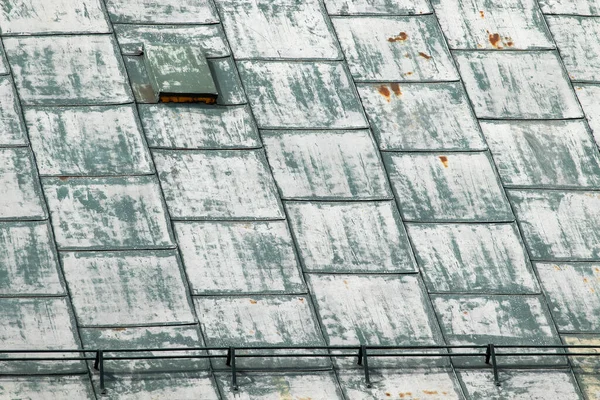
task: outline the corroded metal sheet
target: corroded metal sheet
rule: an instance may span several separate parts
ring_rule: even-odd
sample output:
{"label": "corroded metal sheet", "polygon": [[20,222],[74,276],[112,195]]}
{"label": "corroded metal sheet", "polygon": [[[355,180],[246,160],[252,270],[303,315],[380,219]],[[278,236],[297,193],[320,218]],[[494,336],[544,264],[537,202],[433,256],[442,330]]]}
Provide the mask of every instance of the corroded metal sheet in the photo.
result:
{"label": "corroded metal sheet", "polygon": [[270,293],[305,293],[306,289],[301,276],[290,233],[284,221],[267,222],[176,222],[174,228],[193,295],[212,294]]}
{"label": "corroded metal sheet", "polygon": [[600,231],[598,227],[600,223],[600,192],[562,191],[525,191],[509,190],[508,194],[513,206],[532,259],[545,260],[600,260]]}
{"label": "corroded metal sheet", "polygon": [[555,48],[554,44],[536,0],[511,0],[507,1],[479,0],[472,1],[458,0],[432,0],[437,17],[448,40],[449,48],[458,49],[522,49]]}
{"label": "corroded metal sheet", "polygon": [[291,227],[298,245],[298,250],[305,269],[312,272],[394,272],[415,272],[416,267],[402,222],[394,203],[390,202],[365,202],[331,203],[285,202]]}
{"label": "corroded metal sheet", "polygon": [[63,399],[94,400],[96,397],[90,384],[87,374],[85,375],[61,376],[30,376],[26,377],[6,376],[0,378],[0,397],[7,399],[24,399],[47,400]]}
{"label": "corroded metal sheet", "polygon": [[255,61],[257,62],[243,61],[237,65],[259,127],[264,128],[321,128],[325,129],[366,128],[368,125],[359,100],[350,78],[343,63],[275,62]]}
{"label": "corroded metal sheet", "polygon": [[560,332],[600,332],[600,264],[578,263],[574,264],[562,263],[558,264],[536,263],[536,268],[555,322]]}
{"label": "corroded metal sheet", "polygon": [[431,13],[432,11],[428,1],[424,0],[323,0],[330,15],[377,14],[404,14],[409,15]]}
{"label": "corroded metal sheet", "polygon": [[172,235],[167,220],[165,209],[157,180],[150,176],[141,177],[109,178],[73,178],[64,180],[59,178],[44,178],[43,183],[46,198],[48,202],[57,243],[60,249],[121,249],[173,247]]}
{"label": "corroded metal sheet", "polygon": [[563,187],[600,187],[600,154],[584,120],[576,121],[489,121],[481,122],[481,126],[503,182],[504,186]]}
{"label": "corroded metal sheet", "polygon": [[575,87],[577,96],[585,113],[586,118],[593,133],[596,144],[600,145],[600,103],[597,101],[600,96],[600,85],[577,85]]}
{"label": "corroded metal sheet", "polygon": [[500,293],[525,293],[540,292],[517,228],[515,224],[409,224],[407,228],[419,264],[424,273],[425,282],[431,292]]}
{"label": "corroded metal sheet", "polygon": [[562,65],[556,52],[539,51],[525,52],[480,52],[458,51],[453,53],[457,63],[468,94],[473,104],[476,115],[480,118],[525,119],[548,119],[577,118],[582,116],[581,110]]}
{"label": "corroded metal sheet", "polygon": [[459,78],[442,34],[434,16],[415,17],[341,17],[332,19],[335,28],[351,72],[356,81],[440,81],[455,80]]}
{"label": "corroded metal sheet", "polygon": [[6,148],[0,150],[0,187],[2,191],[0,198],[0,219],[45,219],[47,215],[45,204],[43,201],[34,160],[32,155],[28,148]]}
{"label": "corroded metal sheet", "polygon": [[143,56],[123,56],[123,60],[129,77],[133,94],[137,103],[156,103],[156,95],[151,85],[149,75],[144,64]]}
{"label": "corroded metal sheet", "polygon": [[215,8],[211,0],[107,0],[106,5],[110,18],[115,23],[137,23],[160,24],[210,24],[220,22]]}
{"label": "corroded metal sheet", "polygon": [[143,138],[142,130],[136,116],[133,106],[46,107],[30,108],[25,109],[25,119],[40,174],[65,176],[74,175],[119,175],[152,173],[153,169],[150,155]]}
{"label": "corroded metal sheet", "polygon": [[125,326],[145,324],[182,324],[195,322],[183,277],[183,273],[176,253],[169,251],[139,251],[135,252],[61,252],[61,261],[79,325],[84,326]]}
{"label": "corroded metal sheet", "polygon": [[381,150],[484,150],[486,147],[475,118],[461,84],[448,82],[446,83],[358,84],[358,90],[373,131]]}
{"label": "corroded metal sheet", "polygon": [[[569,358],[576,378],[583,393],[586,399],[598,399],[600,395],[600,374],[598,373],[599,359],[597,356],[573,356]],[[568,349],[567,353],[596,353],[600,352],[600,337],[596,334],[580,334],[576,335],[562,335],[563,342],[568,345],[597,345],[597,348]]]}
{"label": "corroded metal sheet", "polygon": [[7,77],[0,77],[0,146],[14,146],[27,144],[27,135],[24,123],[22,119],[21,110],[14,86],[11,79]]}
{"label": "corroded metal sheet", "polygon": [[600,3],[596,0],[538,0],[543,12],[549,14],[560,14],[591,15],[600,15]]}
{"label": "corroded metal sheet", "polygon": [[340,59],[342,56],[335,39],[335,35],[323,8],[319,0],[276,0],[268,2],[258,2],[254,0],[216,0],[223,19],[223,24],[236,59],[254,58],[295,59]]}
{"label": "corroded metal sheet", "polygon": [[395,153],[385,153],[383,157],[403,217],[408,220],[423,221],[512,221],[514,218],[488,154],[483,152],[473,153],[421,154]]}
{"label": "corroded metal sheet", "polygon": [[54,295],[65,294],[65,289],[59,276],[57,255],[47,222],[1,222],[0,227],[0,295]]}
{"label": "corroded metal sheet", "polygon": [[352,199],[390,199],[392,195],[376,145],[368,130],[342,131],[262,131],[262,137],[268,160],[283,199],[333,199],[337,200]]}
{"label": "corroded metal sheet", "polygon": [[110,29],[103,9],[101,0],[55,0],[51,1],[39,0],[19,0],[5,3],[0,7],[0,27],[3,35],[33,34],[88,33],[109,33]]}
{"label": "corroded metal sheet", "polygon": [[209,65],[213,75],[213,78],[217,88],[218,94],[217,104],[222,105],[235,105],[244,104],[247,102],[243,87],[234,62],[232,57],[231,57],[208,60]]}
{"label": "corroded metal sheet", "polygon": [[283,213],[276,187],[268,170],[268,165],[262,150],[230,151],[226,150],[212,151],[171,151],[155,150],[153,154],[167,205],[172,219],[283,219]]}
{"label": "corroded metal sheet", "polygon": [[131,101],[132,97],[124,67],[117,52],[117,44],[111,36],[103,35],[67,36],[8,38],[3,41],[13,72],[22,103],[28,105],[77,105],[122,103]]}

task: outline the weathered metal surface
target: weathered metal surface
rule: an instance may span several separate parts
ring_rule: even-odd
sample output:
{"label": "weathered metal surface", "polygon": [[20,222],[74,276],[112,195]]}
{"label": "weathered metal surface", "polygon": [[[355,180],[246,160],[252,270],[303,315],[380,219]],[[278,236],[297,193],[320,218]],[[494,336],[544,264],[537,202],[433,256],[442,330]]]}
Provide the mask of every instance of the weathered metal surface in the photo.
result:
{"label": "weathered metal surface", "polygon": [[1,222],[0,227],[0,295],[54,295],[65,294],[65,289],[59,276],[57,255],[47,222]]}
{"label": "weathered metal surface", "polygon": [[84,326],[125,326],[149,324],[183,324],[196,322],[192,312],[183,278],[183,274],[178,257],[173,251],[139,251],[135,252],[61,252],[61,261],[79,325]]}
{"label": "weathered metal surface", "polygon": [[43,186],[49,206],[57,245],[62,249],[124,249],[173,247],[172,235],[167,220],[165,208],[157,180],[151,176],[140,177],[110,178],[73,178],[69,179],[51,178],[43,178]]}
{"label": "weathered metal surface", "polygon": [[323,0],[330,15],[377,14],[403,14],[407,15],[431,13],[432,11],[428,1],[424,0]]}
{"label": "weathered metal surface", "polygon": [[[571,364],[580,388],[586,399],[597,399],[600,395],[600,375],[598,372],[599,358],[594,356],[578,356],[569,358]],[[600,339],[599,335],[582,334],[577,335],[562,335],[563,342],[568,345],[598,345],[598,348],[568,349],[567,353],[598,353],[600,350]]]}
{"label": "weathered metal surface", "polygon": [[157,44],[186,45],[196,47],[202,50],[206,57],[212,58],[217,57],[224,57],[230,55],[230,51],[223,32],[220,25],[146,25],[121,24],[115,24],[114,28],[122,54],[141,55],[143,52],[143,44]]}
{"label": "weathered metal surface", "polygon": [[558,264],[536,263],[536,268],[555,322],[560,332],[600,332],[600,307],[599,303],[600,295],[600,264],[579,263],[573,264],[562,263]]}
{"label": "weathered metal surface", "polygon": [[21,112],[17,95],[11,79],[8,77],[0,77],[0,146],[14,146],[27,144],[27,135]]}
{"label": "weathered metal surface", "polygon": [[526,49],[555,48],[554,44],[536,0],[511,0],[504,2],[489,0],[477,0],[473,1],[457,0],[432,0],[436,15],[452,49]]}
{"label": "weathered metal surface", "polygon": [[232,57],[207,60],[211,69],[219,95],[217,102],[220,105],[236,105],[248,103],[243,89],[242,84]]}
{"label": "weathered metal surface", "polygon": [[157,150],[153,152],[164,195],[172,219],[283,219],[282,207],[263,152],[259,150],[231,151],[226,150],[212,151],[169,151]]}
{"label": "weathered metal surface", "polygon": [[25,119],[40,174],[65,176],[74,175],[116,175],[153,173],[153,168],[151,158],[143,138],[143,134],[133,106],[53,107],[25,108]]}
{"label": "weathered metal surface", "polygon": [[333,199],[337,200],[352,199],[390,199],[392,196],[377,148],[368,130],[340,131],[262,131],[262,137],[266,152],[275,180],[283,198],[288,199]]}
{"label": "weathered metal surface", "polygon": [[236,59],[259,58],[290,59],[340,59],[342,56],[335,39],[335,35],[323,8],[319,0],[276,0],[268,2],[258,2],[254,0],[217,0],[216,2],[223,19],[223,24]]}
{"label": "weathered metal surface", "polygon": [[402,214],[405,220],[429,221],[512,221],[514,218],[488,154],[483,152],[475,153],[419,154],[397,153],[384,153],[383,158]]}
{"label": "weathered metal surface", "polygon": [[480,118],[525,119],[548,119],[577,118],[582,116],[581,110],[562,65],[556,52],[541,51],[521,52],[484,52],[458,51],[453,53],[469,96],[473,104],[476,115]]}
{"label": "weathered metal surface", "polygon": [[[541,296],[533,296],[489,295],[485,296],[465,295],[432,295],[432,299],[446,342],[452,345],[486,345],[490,343],[498,345],[552,345],[560,345],[560,340],[555,330],[549,313]],[[503,365],[534,365],[565,364],[566,360],[562,357],[536,356],[498,356],[498,364]],[[454,365],[485,366],[483,357],[479,358],[471,357],[456,357],[453,360]],[[519,351],[537,353],[541,352],[556,353],[556,350],[533,349],[520,349]]]}
{"label": "weathered metal surface", "polygon": [[306,289],[301,276],[290,233],[284,221],[275,221],[271,222],[176,222],[174,228],[193,295],[214,294],[271,293],[305,293]]}
{"label": "weathered metal surface", "polygon": [[498,293],[533,293],[540,291],[528,260],[528,256],[516,226],[512,224],[409,224],[407,228],[418,262],[424,274],[425,282],[431,292]]}
{"label": "weathered metal surface", "polygon": [[560,14],[593,15],[600,15],[600,3],[596,0],[538,0],[541,8],[544,13],[551,14]]}
{"label": "weathered metal surface", "polygon": [[366,128],[368,125],[357,95],[346,69],[343,63],[331,63],[243,61],[237,65],[259,127],[267,129],[288,128],[340,129],[347,128]]}
{"label": "weathered metal surface", "polygon": [[509,190],[508,194],[516,214],[532,259],[545,260],[600,260],[600,231],[597,229],[600,223],[600,192],[566,191],[525,191]]}
{"label": "weathered metal surface", "polygon": [[94,400],[96,398],[87,375],[75,375],[73,376],[48,376],[44,377],[38,376],[17,377],[15,376],[5,376],[0,378],[0,397],[8,399],[49,400],[63,399]]}
{"label": "weathered metal surface", "polygon": [[156,101],[154,91],[150,82],[150,79],[143,61],[143,56],[123,56],[123,60],[129,77],[133,94],[137,103],[155,103]]}
{"label": "weathered metal surface", "polygon": [[109,33],[110,29],[103,9],[101,0],[55,0],[51,1],[39,0],[19,0],[4,3],[0,8],[0,26],[3,35],[35,34],[86,33]]}
{"label": "weathered metal surface", "polygon": [[485,150],[486,146],[461,84],[449,82],[445,83],[358,84],[358,90],[374,134],[381,150],[400,150],[404,151],[419,150]]}
{"label": "weathered metal surface", "polygon": [[565,370],[500,370],[501,387],[495,386],[492,371],[462,370],[457,373],[468,397],[472,399],[507,400],[542,400],[553,399],[576,400],[582,399],[581,395],[571,373]]}
{"label": "weathered metal surface", "polygon": [[261,146],[257,128],[248,106],[221,107],[198,104],[186,104],[182,105],[166,104],[148,105],[142,104],[138,106],[142,125],[150,146],[157,148],[188,149],[227,149],[256,148]]}
{"label": "weathered metal surface", "polygon": [[2,191],[0,198],[0,220],[5,219],[23,219],[34,220],[45,219],[47,215],[45,204],[43,201],[34,160],[32,155],[28,148],[5,148],[0,150],[0,187]]}
{"label": "weathered metal surface", "polygon": [[63,36],[41,37],[6,38],[3,41],[14,76],[22,103],[28,105],[70,105],[109,104],[130,102],[132,98],[124,66],[117,52],[117,44],[111,36],[103,35]]}
{"label": "weathered metal surface", "polygon": [[577,85],[575,87],[577,96],[585,113],[586,118],[593,133],[596,144],[600,146],[600,104],[597,100],[600,95],[600,86],[596,85]]}
{"label": "weathered metal surface", "polygon": [[211,24],[219,22],[219,18],[215,8],[211,0],[106,0],[106,6],[111,20],[115,23],[137,23],[160,24]]}
{"label": "weathered metal surface", "polygon": [[571,187],[575,188],[600,186],[600,155],[584,120],[576,121],[512,121],[508,122],[492,121],[481,122],[481,126],[503,182],[505,186],[562,187]]}
{"label": "weathered metal surface", "polygon": [[286,208],[289,215],[289,222],[297,243],[300,256],[305,270],[313,272],[345,272],[349,273],[370,272],[394,273],[405,272],[415,272],[416,267],[402,222],[394,203],[390,202],[366,202],[330,203],[286,202]]}
{"label": "weathered metal surface", "polygon": [[459,78],[442,34],[434,16],[414,17],[349,17],[331,18],[353,77],[358,81],[442,81],[455,80]]}

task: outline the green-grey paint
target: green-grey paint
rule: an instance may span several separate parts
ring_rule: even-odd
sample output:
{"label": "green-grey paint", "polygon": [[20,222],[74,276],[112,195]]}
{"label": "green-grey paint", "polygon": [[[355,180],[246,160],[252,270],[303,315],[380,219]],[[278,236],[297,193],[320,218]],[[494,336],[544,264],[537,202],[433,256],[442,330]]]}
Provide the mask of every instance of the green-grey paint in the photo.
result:
{"label": "green-grey paint", "polygon": [[27,135],[21,112],[17,95],[12,80],[8,77],[0,76],[0,146],[18,146],[27,144]]}

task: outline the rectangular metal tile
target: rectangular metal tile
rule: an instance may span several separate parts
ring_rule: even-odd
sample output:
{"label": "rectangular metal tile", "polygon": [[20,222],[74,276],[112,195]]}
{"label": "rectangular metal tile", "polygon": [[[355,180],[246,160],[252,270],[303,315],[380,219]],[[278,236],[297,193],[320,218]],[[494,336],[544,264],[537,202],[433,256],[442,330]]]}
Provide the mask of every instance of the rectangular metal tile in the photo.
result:
{"label": "rectangular metal tile", "polygon": [[342,15],[365,14],[403,14],[407,15],[431,13],[432,11],[428,1],[424,0],[324,0],[328,13],[334,15],[338,14]]}
{"label": "rectangular metal tile", "polygon": [[319,0],[274,0],[267,3],[259,3],[253,0],[217,0],[216,2],[223,19],[223,24],[234,53],[237,59],[258,58],[289,59],[340,59],[342,55],[337,45],[334,34]]}
{"label": "rectangular metal tile", "polygon": [[133,252],[63,252],[60,257],[79,326],[125,326],[151,324],[183,324],[196,322],[191,310],[183,274],[179,259],[174,251],[137,251]]}
{"label": "rectangular metal tile", "polygon": [[90,384],[89,377],[85,375],[59,376],[54,375],[44,376],[26,376],[21,377],[13,376],[6,376],[0,377],[0,397],[8,399],[35,399],[40,400],[63,399],[93,400],[97,399]]}
{"label": "rectangular metal tile", "polygon": [[473,104],[476,115],[480,118],[521,119],[550,119],[577,118],[583,115],[572,90],[567,76],[556,52],[541,51],[521,52],[479,52],[457,51],[453,53],[456,60],[468,94]]}
{"label": "rectangular metal tile", "polygon": [[107,0],[106,5],[111,20],[115,23],[137,23],[160,24],[210,24],[219,22],[219,18],[215,8],[211,0]]}
{"label": "rectangular metal tile", "polygon": [[392,196],[377,148],[368,130],[339,131],[262,131],[262,137],[269,163],[283,199],[324,199],[347,200],[390,199]]}
{"label": "rectangular metal tile", "polygon": [[555,48],[550,34],[536,0],[514,0],[506,2],[501,2],[490,0],[477,0],[473,1],[457,0],[432,0],[433,5],[441,26],[447,38],[450,48],[455,49],[518,49]]}
{"label": "rectangular metal tile", "polygon": [[8,77],[1,76],[0,79],[0,146],[18,146],[27,144],[27,134],[22,116],[18,98],[12,80]]}
{"label": "rectangular metal tile", "polygon": [[151,176],[144,177],[112,178],[47,178],[43,179],[43,186],[50,210],[57,243],[60,249],[124,249],[147,248],[165,248],[174,247],[164,204],[157,180]]}
{"label": "rectangular metal tile", "polygon": [[298,245],[298,249],[305,270],[313,272],[345,272],[349,273],[372,272],[390,273],[415,272],[416,267],[408,240],[399,214],[393,202],[349,202],[345,203],[293,202],[286,202],[286,207],[289,217],[290,225]]}
{"label": "rectangular metal tile", "polygon": [[210,294],[275,293],[302,293],[307,291],[302,280],[291,237],[285,222],[281,221],[267,222],[178,222],[173,225],[193,295]]}
{"label": "rectangular metal tile", "polygon": [[232,57],[225,57],[227,58],[212,59],[207,61],[211,70],[213,78],[217,88],[218,94],[217,104],[222,105],[237,105],[247,103],[245,93],[234,61]]}
{"label": "rectangular metal tile", "polygon": [[[582,353],[587,353],[596,354],[600,352],[600,337],[596,334],[563,334],[561,336],[562,340],[565,345],[586,346],[599,346],[596,348],[576,348],[566,349],[567,353],[573,354]],[[568,357],[575,372],[577,373],[586,372],[590,372],[592,373],[597,372],[597,369],[600,364],[600,358],[594,355],[590,356],[570,356]]]}
{"label": "rectangular metal tile", "polygon": [[405,220],[426,221],[512,221],[514,218],[490,159],[488,153],[475,153],[418,154],[402,153],[384,153],[383,158],[402,214]]}
{"label": "rectangular metal tile", "polygon": [[260,128],[268,129],[287,128],[341,129],[346,128],[364,128],[368,127],[360,102],[346,69],[343,63],[275,62],[258,61],[254,62],[242,61],[237,65],[252,108]]}
{"label": "rectangular metal tile", "polygon": [[47,213],[41,190],[33,156],[28,148],[6,148],[0,150],[0,188],[2,188],[2,194],[0,197],[0,220],[5,219],[14,219],[37,220],[47,218]]}
{"label": "rectangular metal tile", "polygon": [[444,83],[358,84],[358,90],[373,131],[381,150],[482,150],[486,149],[477,121],[471,109],[461,84],[448,82]]}
{"label": "rectangular metal tile", "polygon": [[600,154],[584,120],[574,121],[482,121],[481,126],[503,182],[504,186],[563,187],[571,187],[575,188],[600,186]]}
{"label": "rectangular metal tile", "polygon": [[596,85],[575,85],[575,91],[579,101],[585,113],[586,118],[593,134],[596,144],[600,146],[600,104],[597,100],[600,95],[600,86]]}
{"label": "rectangular metal tile", "polygon": [[153,154],[164,194],[171,217],[177,219],[283,219],[283,213],[279,198],[263,152],[259,150],[230,151],[226,150],[210,151],[171,151],[155,150]]}
{"label": "rectangular metal tile", "polygon": [[540,292],[517,228],[515,224],[409,224],[407,228],[419,264],[423,272],[426,285],[431,292],[500,293],[525,293]]}
{"label": "rectangular metal tile", "polygon": [[545,260],[600,260],[600,231],[598,227],[600,223],[600,192],[550,191],[525,191],[509,190],[508,194],[516,214],[532,259]]}
{"label": "rectangular metal tile", "polygon": [[76,175],[110,175],[147,174],[153,172],[152,161],[148,150],[133,105],[118,106],[52,107],[26,108],[25,119],[40,174],[65,176]]}
{"label": "rectangular metal tile", "polygon": [[547,14],[564,14],[587,15],[600,15],[600,3],[596,0],[538,0],[543,12]]}
{"label": "rectangular metal tile", "polygon": [[156,95],[152,87],[149,76],[145,66],[143,56],[123,56],[124,63],[129,77],[133,94],[137,103],[156,103]]}
{"label": "rectangular metal tile", "polygon": [[459,78],[441,31],[434,16],[422,16],[418,17],[340,17],[331,19],[335,28],[347,61],[353,76],[357,81],[442,81],[455,80]]}

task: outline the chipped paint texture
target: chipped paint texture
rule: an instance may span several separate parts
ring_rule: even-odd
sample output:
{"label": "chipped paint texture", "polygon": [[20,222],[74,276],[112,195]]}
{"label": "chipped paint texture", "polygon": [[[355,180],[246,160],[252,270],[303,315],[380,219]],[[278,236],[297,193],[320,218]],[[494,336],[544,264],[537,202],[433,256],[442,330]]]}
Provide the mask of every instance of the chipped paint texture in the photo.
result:
{"label": "chipped paint texture", "polygon": [[503,182],[507,186],[562,187],[600,187],[600,155],[596,146],[584,121],[520,121],[502,122],[494,121],[482,122],[481,126]]}
{"label": "chipped paint texture", "polygon": [[157,181],[152,177],[129,177],[127,178],[73,178],[65,180],[57,178],[44,178],[43,184],[46,197],[48,202],[57,243],[59,248],[94,249],[113,249],[167,247],[172,247],[173,243]]}
{"label": "chipped paint texture", "polygon": [[101,0],[12,0],[0,5],[0,27],[3,35],[28,34],[85,33],[106,33],[110,32],[101,4]]}
{"label": "chipped paint texture", "polygon": [[27,144],[27,136],[25,127],[21,115],[21,110],[18,104],[18,99],[14,88],[11,79],[7,77],[0,77],[0,146],[7,145],[22,145]]}
{"label": "chipped paint texture", "polygon": [[141,129],[132,106],[92,106],[94,107],[42,108],[26,108],[25,118],[40,174],[45,175],[114,175],[142,173],[151,173],[153,170],[149,153],[143,140]]}
{"label": "chipped paint texture", "polygon": [[475,118],[461,84],[447,83],[358,84],[358,90],[373,131],[381,150],[482,150],[486,148]]}
{"label": "chipped paint texture", "polygon": [[520,191],[512,190],[508,192],[523,233],[525,242],[533,259],[548,260],[600,260],[600,232],[597,228],[600,223],[600,193],[596,192],[540,191]]}
{"label": "chipped paint texture", "polygon": [[303,293],[306,289],[300,274],[290,234],[283,221],[249,223],[239,222],[189,222],[175,223],[175,232],[193,294],[228,294],[278,292]]}
{"label": "chipped paint texture", "polygon": [[91,386],[87,375],[74,376],[28,377],[23,377],[7,376],[0,378],[0,397],[7,399],[40,400],[75,399],[82,400],[88,399],[92,400],[96,398]]}
{"label": "chipped paint texture", "polygon": [[45,205],[44,205],[33,158],[31,152],[26,148],[7,148],[5,149],[0,149],[0,186],[2,193],[0,197],[0,219],[46,219],[46,214]]}
{"label": "chipped paint texture", "polygon": [[[594,348],[566,349],[568,353],[600,353],[600,338],[597,334],[567,334],[563,335],[560,335],[565,345],[595,345],[599,346],[598,348]],[[571,357],[568,357],[573,366],[575,371],[580,372],[594,372],[594,369],[598,367],[598,358],[594,356],[575,356]]]}
{"label": "chipped paint texture", "polygon": [[319,0],[275,0],[267,2],[258,2],[254,0],[216,0],[217,5],[223,18],[223,24],[233,51],[237,59],[252,58],[269,58],[340,59],[341,55],[334,38],[333,30],[324,17],[324,12]]}
{"label": "chipped paint texture", "polygon": [[208,61],[219,96],[217,100],[217,104],[222,105],[237,105],[247,103],[246,98],[239,75],[232,57],[228,57],[224,58],[208,60]]}
{"label": "chipped paint texture", "polygon": [[430,221],[434,220],[487,221],[510,221],[514,218],[487,153],[450,153],[443,155],[429,154],[385,153],[384,158],[394,191],[404,218],[408,220]]}
{"label": "chipped paint texture", "polygon": [[502,293],[525,293],[538,292],[539,288],[528,261],[528,257],[516,226],[512,224],[408,224],[408,230],[419,264],[423,270],[426,283],[431,292]]}
{"label": "chipped paint texture", "polygon": [[332,20],[352,74],[357,81],[434,81],[457,80],[458,76],[441,32],[433,15],[420,17],[355,17],[333,18]]}
{"label": "chipped paint texture", "polygon": [[480,118],[525,119],[546,119],[577,118],[583,115],[556,52],[462,52],[453,52],[468,94],[473,104],[476,115]]}
{"label": "chipped paint texture", "polygon": [[6,38],[3,42],[13,71],[16,84],[23,104],[58,105],[99,104],[122,103],[131,101],[131,93],[124,68],[116,53],[117,47],[111,36],[101,35],[88,36],[35,37],[13,38]]}
{"label": "chipped paint texture", "polygon": [[262,136],[270,166],[283,198],[292,199],[389,199],[392,195],[376,146],[368,131],[350,131],[344,132],[312,131],[263,131]]}
{"label": "chipped paint texture", "polygon": [[154,158],[170,214],[175,219],[283,219],[282,208],[263,153],[259,150],[245,151],[227,151],[154,151]]}
{"label": "chipped paint texture", "polygon": [[258,61],[254,62],[242,61],[238,65],[241,77],[258,124],[262,128],[321,128],[325,129],[364,128],[368,126],[354,88],[342,63],[272,62]]}
{"label": "chipped paint texture", "polygon": [[593,133],[596,144],[600,146],[600,104],[597,100],[600,95],[600,86],[596,85],[575,86],[577,96],[585,113],[586,118]]}
{"label": "chipped paint texture", "polygon": [[448,41],[450,48],[457,49],[521,49],[554,48],[550,34],[546,27],[543,16],[539,9],[536,0],[510,0],[504,1],[482,0],[467,1],[463,0],[433,0],[432,2],[437,16]]}
{"label": "chipped paint texture", "polygon": [[248,106],[222,107],[197,104],[182,105],[178,104],[154,104],[152,105],[139,105],[140,117],[150,146],[161,148],[207,149],[248,148],[261,147],[257,129]]}
{"label": "chipped paint texture", "polygon": [[297,202],[286,202],[291,227],[298,245],[298,250],[305,269],[309,271],[344,272],[415,272],[415,265],[400,216],[392,202],[313,203]]}
{"label": "chipped paint texture", "polygon": [[191,311],[178,259],[172,251],[146,252],[104,252],[82,253],[61,253],[63,268],[79,324],[85,326],[122,326],[140,324],[157,324],[194,323],[195,319]]}
{"label": "chipped paint texture", "polygon": [[543,12],[549,14],[565,14],[588,15],[600,15],[600,2],[597,0],[538,0]]}
{"label": "chipped paint texture", "polygon": [[106,6],[112,22],[117,23],[139,23],[162,24],[207,24],[218,23],[219,19],[215,8],[211,0],[106,0]]}
{"label": "chipped paint texture", "polygon": [[144,64],[143,56],[123,56],[124,63],[131,83],[131,86],[136,102],[141,103],[156,103],[156,95],[152,87],[148,73]]}
{"label": "chipped paint texture", "polygon": [[432,12],[428,1],[424,0],[323,0],[330,15],[375,14],[407,14],[407,15],[428,13]]}

